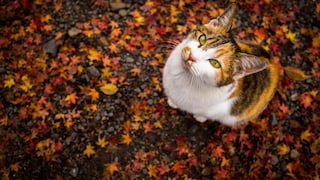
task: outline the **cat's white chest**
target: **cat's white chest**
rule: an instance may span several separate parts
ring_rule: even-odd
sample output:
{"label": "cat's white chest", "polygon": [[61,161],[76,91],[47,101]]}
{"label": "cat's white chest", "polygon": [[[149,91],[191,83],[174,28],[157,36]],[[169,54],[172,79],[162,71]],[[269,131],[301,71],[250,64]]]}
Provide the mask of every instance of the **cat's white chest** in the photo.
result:
{"label": "cat's white chest", "polygon": [[231,115],[230,113],[234,100],[229,98],[232,92],[234,85],[231,84],[227,86],[221,87],[213,87],[207,85],[199,79],[197,79],[190,74],[187,69],[181,65],[181,59],[173,53],[169,58],[164,68],[163,81],[165,92],[171,104],[171,106],[175,106],[180,109],[188,112],[193,114],[197,120],[202,122],[208,119],[213,120],[217,120],[224,124],[228,125],[232,125],[236,124],[237,118]]}

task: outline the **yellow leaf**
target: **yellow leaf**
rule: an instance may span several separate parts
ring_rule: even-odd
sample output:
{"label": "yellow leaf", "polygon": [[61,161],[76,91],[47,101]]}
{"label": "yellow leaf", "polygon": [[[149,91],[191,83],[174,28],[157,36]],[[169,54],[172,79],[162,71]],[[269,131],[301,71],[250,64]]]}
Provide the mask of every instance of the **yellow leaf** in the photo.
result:
{"label": "yellow leaf", "polygon": [[83,152],[83,154],[89,157],[94,154],[95,154],[95,151],[92,145],[91,144],[87,144],[89,145],[86,145],[86,148]]}
{"label": "yellow leaf", "polygon": [[77,98],[76,93],[73,93],[69,95],[65,98],[65,100],[69,105],[71,104],[75,104],[78,97]]}
{"label": "yellow leaf", "polygon": [[312,76],[307,75],[301,70],[300,69],[288,66],[283,68],[285,69],[284,70],[287,76],[291,79],[295,81],[305,80],[311,77]]}
{"label": "yellow leaf", "polygon": [[109,83],[111,84],[105,84],[104,86],[100,87],[100,89],[103,93],[107,95],[111,95],[115,94],[118,90],[117,86],[113,84]]}
{"label": "yellow leaf", "polygon": [[21,89],[26,92],[34,86],[30,84],[30,81],[27,75],[24,75],[21,80],[23,81],[23,84],[21,85],[20,86]]}
{"label": "yellow leaf", "polygon": [[129,134],[122,134],[123,141],[122,139],[121,143],[124,144],[126,144],[128,146],[132,141],[132,140]]}
{"label": "yellow leaf", "polygon": [[15,84],[15,82],[13,78],[8,78],[10,79],[6,79],[4,82],[4,87],[12,88],[11,87]]}
{"label": "yellow leaf", "polygon": [[151,177],[157,177],[157,173],[158,171],[156,167],[157,166],[155,166],[151,164],[149,164],[147,168],[148,170],[148,175]]}
{"label": "yellow leaf", "polygon": [[99,136],[97,144],[98,145],[103,148],[109,143],[106,141],[105,136],[101,138]]}
{"label": "yellow leaf", "polygon": [[284,145],[278,146],[278,153],[279,155],[283,155],[287,154],[290,150],[290,149],[286,144],[282,144]]}
{"label": "yellow leaf", "polygon": [[310,129],[305,130],[304,132],[302,132],[300,136],[301,140],[306,140],[304,141],[310,142],[311,140],[314,136],[314,134],[312,133],[310,133]]}
{"label": "yellow leaf", "polygon": [[294,33],[290,31],[286,34],[286,38],[288,39],[293,43],[297,42],[296,41],[296,33]]}

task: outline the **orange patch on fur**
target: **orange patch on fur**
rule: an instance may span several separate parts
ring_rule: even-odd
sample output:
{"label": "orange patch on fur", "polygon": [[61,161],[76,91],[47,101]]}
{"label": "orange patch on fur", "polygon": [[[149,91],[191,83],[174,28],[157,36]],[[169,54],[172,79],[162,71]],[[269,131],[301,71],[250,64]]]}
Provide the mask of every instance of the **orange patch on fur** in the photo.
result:
{"label": "orange patch on fur", "polygon": [[275,64],[273,64],[269,66],[268,69],[270,73],[270,83],[268,88],[267,86],[261,95],[260,95],[259,99],[255,103],[248,107],[245,111],[240,114],[239,118],[239,122],[243,121],[243,120],[247,121],[251,120],[260,114],[265,108],[268,104],[267,102],[269,102],[273,96],[276,90],[279,78],[279,73],[277,68]]}

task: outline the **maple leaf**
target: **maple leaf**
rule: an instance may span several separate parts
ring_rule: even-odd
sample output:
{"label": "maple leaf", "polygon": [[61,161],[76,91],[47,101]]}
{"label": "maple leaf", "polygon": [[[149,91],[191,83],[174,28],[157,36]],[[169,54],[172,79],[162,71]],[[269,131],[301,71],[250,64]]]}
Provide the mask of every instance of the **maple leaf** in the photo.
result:
{"label": "maple leaf", "polygon": [[287,154],[290,150],[290,148],[285,144],[281,144],[283,145],[279,145],[278,148],[278,153],[279,155],[283,155]]}
{"label": "maple leaf", "polygon": [[94,148],[91,144],[87,144],[89,145],[86,145],[86,148],[83,152],[83,154],[87,156],[87,157],[91,157],[90,156],[95,154],[95,152]]}
{"label": "maple leaf", "polygon": [[300,96],[300,101],[301,103],[304,107],[305,108],[311,107],[310,106],[313,100],[310,94],[306,93],[304,93]]}
{"label": "maple leaf", "polygon": [[294,33],[290,31],[287,33],[286,34],[286,38],[288,39],[293,43],[295,43],[297,41],[296,38],[296,33]]}
{"label": "maple leaf", "polygon": [[119,171],[119,166],[118,168],[119,164],[116,160],[115,162],[114,162],[107,164],[104,165],[107,172],[111,175],[115,174],[114,173]]}
{"label": "maple leaf", "polygon": [[141,74],[141,69],[137,67],[135,67],[131,69],[130,72],[135,76],[140,76]]}
{"label": "maple leaf", "polygon": [[121,135],[122,139],[121,143],[124,144],[128,145],[126,146],[130,145],[131,141],[132,143],[132,139],[128,133],[127,134],[123,134]]}
{"label": "maple leaf", "polygon": [[12,171],[19,172],[20,167],[20,163],[18,162],[15,163],[10,165],[10,168]]}
{"label": "maple leaf", "polygon": [[158,120],[154,123],[154,127],[157,128],[162,129],[162,125],[160,121]]}
{"label": "maple leaf", "polygon": [[90,48],[88,51],[88,56],[87,56],[90,61],[91,62],[95,60],[101,60],[102,56],[101,52],[93,48]]}
{"label": "maple leaf", "polygon": [[180,161],[176,161],[173,166],[172,168],[173,172],[175,172],[180,175],[182,175],[185,168],[186,168],[185,163],[183,160],[178,160]]}
{"label": "maple leaf", "polygon": [[157,170],[156,166],[155,166],[151,164],[150,164],[147,166],[148,172],[149,177],[157,177],[158,170]]}
{"label": "maple leaf", "polygon": [[72,93],[72,94],[67,95],[65,99],[65,100],[69,106],[71,104],[76,104],[76,101],[78,97],[77,97],[76,93]]}
{"label": "maple leaf", "polygon": [[24,75],[24,77],[23,75],[21,79],[23,82],[22,86],[21,84],[20,87],[23,91],[28,92],[33,86],[30,82],[30,80],[27,75]]}
{"label": "maple leaf", "polygon": [[314,139],[314,134],[310,132],[310,129],[312,128],[308,128],[308,129],[302,132],[300,136],[301,140],[303,140],[309,142],[313,139]]}
{"label": "maple leaf", "polygon": [[112,76],[112,72],[110,72],[110,68],[107,67],[101,70],[102,74],[102,77],[108,78],[108,79]]}
{"label": "maple leaf", "polygon": [[149,132],[152,132],[153,125],[149,122],[151,121],[147,121],[147,122],[143,124],[144,130],[144,132],[145,134]]}
{"label": "maple leaf", "polygon": [[73,125],[73,121],[71,120],[67,120],[66,122],[65,120],[64,126],[69,130]]}
{"label": "maple leaf", "polygon": [[97,89],[94,88],[90,88],[90,90],[88,94],[90,97],[91,95],[91,100],[94,101],[98,100],[99,98],[99,92],[95,90]]}
{"label": "maple leaf", "polygon": [[111,53],[118,53],[119,52],[119,48],[117,47],[116,43],[110,43],[110,45],[108,47]]}
{"label": "maple leaf", "polygon": [[159,173],[159,175],[164,175],[166,173],[170,171],[170,169],[168,165],[166,165],[162,160],[158,168],[157,169]]}
{"label": "maple leaf", "polygon": [[225,152],[221,145],[218,146],[212,150],[212,155],[222,157],[222,153],[224,153]]}
{"label": "maple leaf", "polygon": [[15,82],[13,78],[13,77],[11,77],[7,79],[4,81],[4,87],[8,87],[10,89],[14,84],[15,86]]}
{"label": "maple leaf", "polygon": [[101,138],[100,137],[98,138],[97,145],[98,145],[103,148],[108,144],[108,140],[107,142],[105,137],[105,136]]}

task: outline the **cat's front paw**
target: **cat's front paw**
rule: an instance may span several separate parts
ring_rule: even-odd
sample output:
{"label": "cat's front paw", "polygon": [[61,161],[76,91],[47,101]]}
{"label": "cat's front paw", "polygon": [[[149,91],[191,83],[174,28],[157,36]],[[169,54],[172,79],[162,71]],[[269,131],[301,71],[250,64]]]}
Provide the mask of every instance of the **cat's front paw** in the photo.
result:
{"label": "cat's front paw", "polygon": [[202,123],[206,121],[208,119],[205,117],[197,115],[193,115],[194,118],[198,121]]}
{"label": "cat's front paw", "polygon": [[178,105],[176,105],[171,101],[172,100],[168,98],[167,102],[169,106],[175,109],[179,108],[176,106]]}

